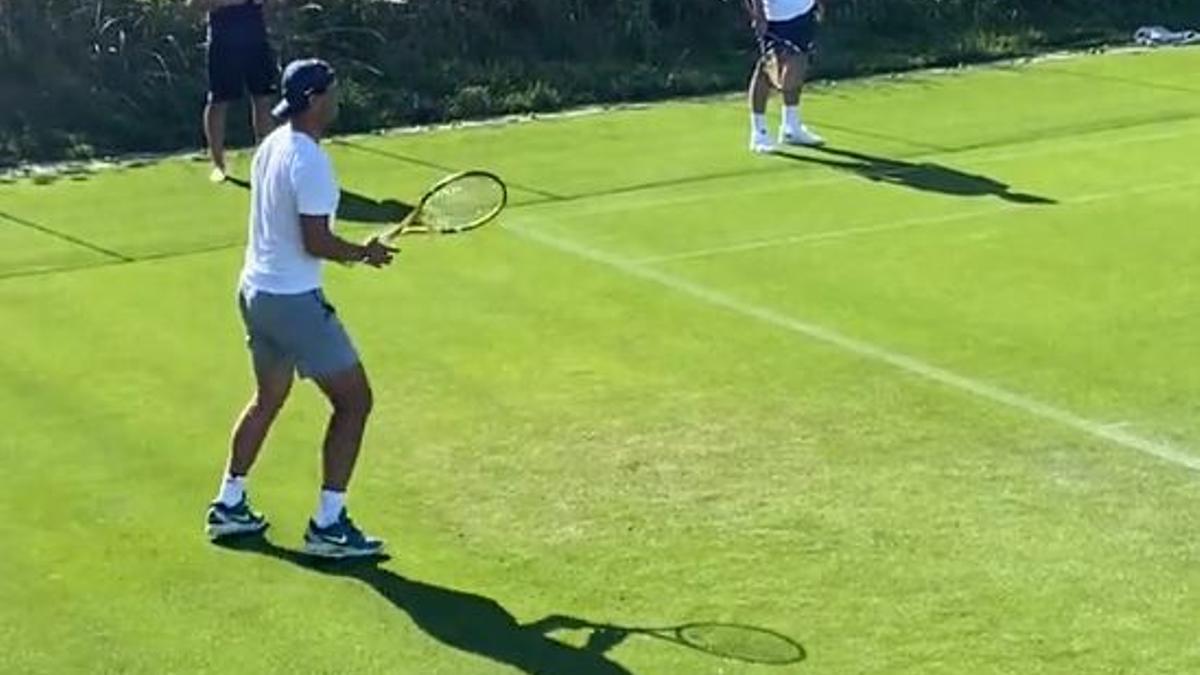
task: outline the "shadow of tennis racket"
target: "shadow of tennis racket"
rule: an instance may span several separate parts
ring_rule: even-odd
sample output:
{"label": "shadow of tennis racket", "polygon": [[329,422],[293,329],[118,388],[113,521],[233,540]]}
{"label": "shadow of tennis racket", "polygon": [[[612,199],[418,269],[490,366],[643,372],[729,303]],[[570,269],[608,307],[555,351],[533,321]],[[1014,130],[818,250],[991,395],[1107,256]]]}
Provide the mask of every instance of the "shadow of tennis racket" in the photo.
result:
{"label": "shadow of tennis racket", "polygon": [[536,627],[545,632],[568,629],[593,631],[584,648],[590,651],[606,652],[632,636],[642,636],[671,643],[721,658],[763,665],[787,665],[803,661],[807,655],[802,645],[791,638],[771,629],[734,623],[716,622],[695,622],[669,627],[634,627],[592,623],[572,617],[556,615],[541,620]]}

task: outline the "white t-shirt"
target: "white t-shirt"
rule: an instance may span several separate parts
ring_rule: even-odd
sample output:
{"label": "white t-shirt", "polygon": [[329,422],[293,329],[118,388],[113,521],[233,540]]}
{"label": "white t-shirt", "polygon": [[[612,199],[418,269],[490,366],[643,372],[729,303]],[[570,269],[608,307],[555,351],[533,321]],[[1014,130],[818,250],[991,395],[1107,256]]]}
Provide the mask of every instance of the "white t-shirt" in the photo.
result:
{"label": "white t-shirt", "polygon": [[763,0],[764,9],[767,20],[773,22],[787,21],[807,13],[814,8],[817,0]]}
{"label": "white t-shirt", "polygon": [[321,287],[321,263],[305,250],[300,223],[300,215],[329,216],[332,229],[340,198],[340,193],[330,158],[313,138],[284,124],[263,140],[254,156],[252,169],[249,232],[241,283],[250,289],[277,294],[296,294],[308,292]]}

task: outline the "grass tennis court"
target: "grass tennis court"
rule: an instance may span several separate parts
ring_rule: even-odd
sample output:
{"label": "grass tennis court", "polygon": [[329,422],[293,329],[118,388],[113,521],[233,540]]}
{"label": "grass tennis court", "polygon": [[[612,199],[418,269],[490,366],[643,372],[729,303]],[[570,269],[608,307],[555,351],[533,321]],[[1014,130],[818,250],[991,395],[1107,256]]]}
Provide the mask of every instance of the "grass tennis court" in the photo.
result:
{"label": "grass tennis court", "polygon": [[[38,184],[25,180],[0,185],[0,427],[0,541],[0,672],[283,672],[455,674],[526,673],[676,675],[699,673],[1187,673],[1200,671],[1200,398],[1199,267],[1200,50],[1147,53],[1116,53],[838,84],[812,90],[805,116],[832,146],[764,158],[745,152],[746,118],[740,98],[677,102],[592,115],[408,135],[344,138],[330,145],[347,195],[344,228],[365,230],[449,170],[483,166],[508,179],[514,203],[498,225],[470,237],[407,241],[397,266],[385,272],[327,267],[327,289],[366,358],[378,401],[350,501],[358,519],[389,541],[393,559],[370,570],[300,565],[293,552],[315,500],[323,404],[312,386],[298,388],[249,484],[257,505],[273,519],[269,547],[237,551],[208,545],[201,531],[234,417],[251,387],[234,299],[248,195],[236,185],[210,186],[205,163],[176,159]],[[803,646],[807,658],[782,667],[731,660],[635,633],[602,654],[581,648],[594,632],[578,625],[672,626],[711,621],[770,629]],[[555,614],[574,618],[548,642],[537,622]]]}

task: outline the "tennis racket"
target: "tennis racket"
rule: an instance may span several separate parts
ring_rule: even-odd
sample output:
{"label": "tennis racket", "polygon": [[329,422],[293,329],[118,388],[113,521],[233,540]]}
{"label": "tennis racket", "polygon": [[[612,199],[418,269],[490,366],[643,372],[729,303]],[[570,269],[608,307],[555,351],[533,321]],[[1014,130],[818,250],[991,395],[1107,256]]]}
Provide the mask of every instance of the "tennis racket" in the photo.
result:
{"label": "tennis racket", "polygon": [[601,624],[589,626],[595,631],[589,640],[587,648],[599,651],[606,651],[631,635],[642,635],[670,642],[722,658],[757,664],[782,665],[803,661],[807,655],[803,647],[791,638],[769,629],[730,623],[700,622],[665,628],[634,628]]}
{"label": "tennis racket", "polygon": [[507,205],[508,193],[505,183],[495,174],[484,171],[465,171],[448,176],[439,181],[426,192],[417,205],[404,219],[381,234],[380,238],[387,243],[403,235],[419,233],[430,234],[456,234],[476,229],[494,220]]}

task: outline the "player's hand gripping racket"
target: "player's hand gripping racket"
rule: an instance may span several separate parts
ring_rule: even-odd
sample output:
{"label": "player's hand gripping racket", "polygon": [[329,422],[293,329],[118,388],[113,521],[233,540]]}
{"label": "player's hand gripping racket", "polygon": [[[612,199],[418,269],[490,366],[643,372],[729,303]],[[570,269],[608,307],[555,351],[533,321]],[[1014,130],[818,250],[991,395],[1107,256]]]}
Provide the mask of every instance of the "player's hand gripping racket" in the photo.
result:
{"label": "player's hand gripping racket", "polygon": [[437,183],[428,190],[414,209],[399,223],[384,231],[378,238],[386,243],[402,235],[418,233],[433,234],[454,234],[473,230],[491,222],[501,213],[507,204],[508,194],[506,184],[497,175],[484,171],[466,171],[448,176]]}

